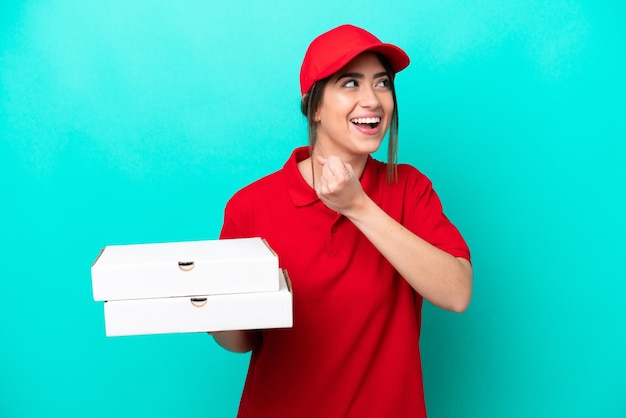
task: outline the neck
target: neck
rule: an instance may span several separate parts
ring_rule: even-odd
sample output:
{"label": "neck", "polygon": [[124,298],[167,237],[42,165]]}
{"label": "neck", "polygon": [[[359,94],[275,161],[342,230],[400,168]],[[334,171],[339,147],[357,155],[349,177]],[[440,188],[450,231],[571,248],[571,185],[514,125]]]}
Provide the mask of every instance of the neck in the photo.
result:
{"label": "neck", "polygon": [[[319,147],[315,147],[310,157],[298,163],[299,171],[307,183],[314,189],[316,184],[318,184],[321,176],[323,166],[317,161],[317,156],[327,158],[333,154],[329,152],[328,153]],[[351,156],[339,155],[343,162],[351,165],[357,178],[361,177],[368,159],[369,155],[352,155]]]}

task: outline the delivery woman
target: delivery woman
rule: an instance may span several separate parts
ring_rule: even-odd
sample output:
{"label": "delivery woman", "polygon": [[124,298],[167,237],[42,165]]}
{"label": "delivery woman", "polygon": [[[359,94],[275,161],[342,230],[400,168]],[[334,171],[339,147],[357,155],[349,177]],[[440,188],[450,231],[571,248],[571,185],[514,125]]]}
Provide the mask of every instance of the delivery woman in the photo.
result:
{"label": "delivery woman", "polygon": [[[263,237],[277,253],[281,267],[288,271],[294,296],[294,326],[290,329],[254,331],[232,331],[213,334],[217,342],[228,350],[239,352],[253,351],[239,409],[239,417],[426,417],[419,346],[422,299],[445,309],[462,313],[471,301],[472,275],[469,250],[457,228],[447,218],[429,180],[414,167],[396,162],[398,115],[394,84],[395,74],[408,66],[409,58],[399,47],[384,43],[367,31],[351,25],[342,25],[318,36],[306,51],[300,74],[302,108],[309,125],[309,145],[294,150],[282,169],[249,185],[236,193],[227,203],[221,238]],[[388,161],[384,163],[371,158],[389,133]]]}

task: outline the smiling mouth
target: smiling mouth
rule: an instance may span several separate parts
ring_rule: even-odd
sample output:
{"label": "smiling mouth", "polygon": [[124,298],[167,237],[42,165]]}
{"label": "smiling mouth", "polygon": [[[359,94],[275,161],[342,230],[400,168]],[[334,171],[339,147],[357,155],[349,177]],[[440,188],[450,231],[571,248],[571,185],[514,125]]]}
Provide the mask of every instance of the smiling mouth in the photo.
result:
{"label": "smiling mouth", "polygon": [[366,118],[354,118],[350,120],[350,122],[356,125],[369,125],[369,127],[373,129],[377,127],[380,123],[381,119],[380,117],[370,117]]}

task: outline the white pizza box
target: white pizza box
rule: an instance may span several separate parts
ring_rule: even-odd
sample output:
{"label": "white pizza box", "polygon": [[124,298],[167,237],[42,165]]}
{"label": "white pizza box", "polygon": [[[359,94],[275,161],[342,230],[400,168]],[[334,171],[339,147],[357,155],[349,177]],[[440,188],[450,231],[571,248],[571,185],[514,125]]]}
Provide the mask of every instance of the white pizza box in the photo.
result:
{"label": "white pizza box", "polygon": [[[104,305],[106,336],[122,336],[152,334],[184,333],[279,328],[290,328],[293,324],[291,283],[285,270],[278,270],[279,290],[271,291],[231,294],[217,294],[201,296],[108,301]],[[277,275],[275,269],[274,273],[275,279]]]}
{"label": "white pizza box", "polygon": [[123,245],[105,246],[91,268],[93,295],[95,301],[103,301],[215,294],[244,293],[268,291],[275,291],[280,289],[276,274],[279,265],[277,256],[262,238],[239,238],[233,239]]}

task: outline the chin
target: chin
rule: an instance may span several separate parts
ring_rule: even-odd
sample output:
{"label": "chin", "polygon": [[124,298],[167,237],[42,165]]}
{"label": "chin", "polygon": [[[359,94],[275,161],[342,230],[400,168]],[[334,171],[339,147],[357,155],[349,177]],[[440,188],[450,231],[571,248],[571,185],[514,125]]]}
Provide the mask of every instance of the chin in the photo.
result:
{"label": "chin", "polygon": [[359,142],[361,143],[357,144],[357,149],[359,149],[361,154],[371,154],[377,151],[380,147],[382,143],[382,139],[369,139],[364,142]]}

